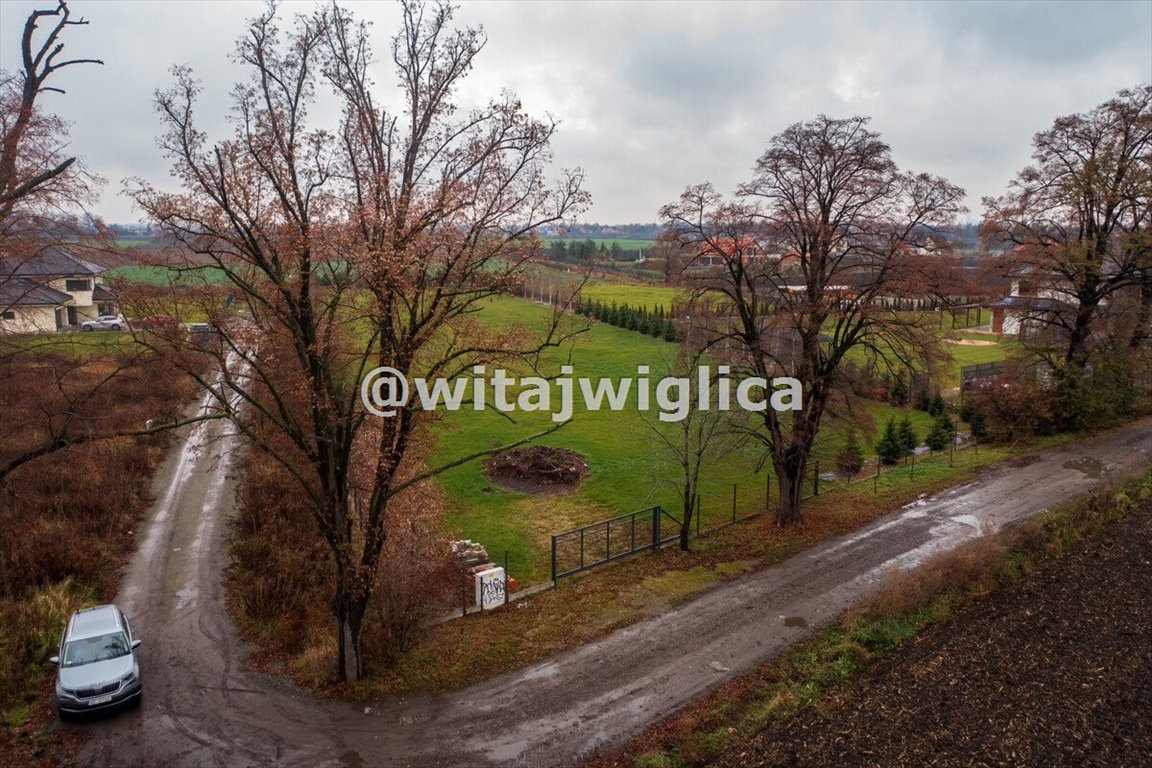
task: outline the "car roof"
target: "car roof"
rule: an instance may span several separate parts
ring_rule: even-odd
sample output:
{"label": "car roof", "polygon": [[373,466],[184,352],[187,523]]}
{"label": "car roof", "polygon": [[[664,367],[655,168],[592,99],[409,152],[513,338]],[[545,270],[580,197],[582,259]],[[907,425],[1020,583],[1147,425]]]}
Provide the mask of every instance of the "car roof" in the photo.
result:
{"label": "car roof", "polygon": [[76,611],[72,617],[66,639],[68,640],[103,635],[123,629],[120,619],[119,610],[113,605],[101,605]]}

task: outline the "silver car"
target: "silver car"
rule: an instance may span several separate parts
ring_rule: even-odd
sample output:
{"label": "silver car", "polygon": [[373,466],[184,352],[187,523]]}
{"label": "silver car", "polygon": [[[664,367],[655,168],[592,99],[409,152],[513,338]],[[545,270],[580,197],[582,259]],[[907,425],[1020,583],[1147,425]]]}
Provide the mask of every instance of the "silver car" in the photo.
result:
{"label": "silver car", "polygon": [[119,331],[127,327],[127,323],[121,315],[102,315],[92,320],[82,323],[81,328],[83,331],[106,330]]}
{"label": "silver car", "polygon": [[140,645],[122,611],[114,605],[102,605],[76,611],[70,618],[61,641],[59,655],[50,659],[58,665],[56,696],[61,720],[72,714],[101,710],[130,702],[138,704],[142,694],[141,676],[136,650]]}

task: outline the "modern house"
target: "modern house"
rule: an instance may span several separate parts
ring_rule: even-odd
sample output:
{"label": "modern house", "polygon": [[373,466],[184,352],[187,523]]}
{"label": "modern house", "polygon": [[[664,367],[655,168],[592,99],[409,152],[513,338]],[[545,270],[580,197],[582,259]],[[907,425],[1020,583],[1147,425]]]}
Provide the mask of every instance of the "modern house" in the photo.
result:
{"label": "modern house", "polygon": [[1052,289],[1038,288],[1026,280],[1014,279],[1008,295],[986,305],[992,312],[990,330],[994,333],[1016,336],[1025,341],[1038,341],[1062,313],[1074,311],[1075,305],[1061,298],[1060,292]]}
{"label": "modern house", "polygon": [[97,282],[104,268],[76,256],[59,247],[48,247],[32,256],[21,258],[0,254],[0,333],[45,333],[80,324],[103,314],[112,314],[115,310],[115,299],[106,287]]}

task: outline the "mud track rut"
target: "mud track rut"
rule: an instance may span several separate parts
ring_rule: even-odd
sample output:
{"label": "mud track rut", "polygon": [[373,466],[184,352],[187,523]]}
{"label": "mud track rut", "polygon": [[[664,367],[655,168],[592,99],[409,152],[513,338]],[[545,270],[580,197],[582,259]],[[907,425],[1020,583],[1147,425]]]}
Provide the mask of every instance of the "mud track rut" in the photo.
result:
{"label": "mud track rut", "polygon": [[321,699],[251,669],[225,609],[220,575],[227,560],[226,524],[235,489],[237,439],[223,422],[204,422],[191,429],[155,479],[156,503],[117,597],[144,640],[142,655],[145,692],[141,709],[75,726],[91,733],[80,758],[95,767],[292,766],[571,766],[598,746],[623,740],[704,692],[767,659],[873,592],[889,568],[910,566],[930,554],[1034,514],[1107,482],[1152,465],[1152,420],[1145,420],[1100,437],[1044,452],[1023,466],[988,471],[978,480],[920,500],[881,520],[804,552],[779,565],[721,587],[685,605],[540,664],[454,693],[389,698],[366,706]]}

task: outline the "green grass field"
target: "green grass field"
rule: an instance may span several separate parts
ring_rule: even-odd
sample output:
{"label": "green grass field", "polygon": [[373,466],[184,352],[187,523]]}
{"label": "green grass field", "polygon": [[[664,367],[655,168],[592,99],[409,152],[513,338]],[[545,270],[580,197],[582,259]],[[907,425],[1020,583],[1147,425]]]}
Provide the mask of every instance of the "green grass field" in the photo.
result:
{"label": "green grass field", "polygon": [[[438,478],[448,500],[447,524],[457,535],[482,542],[498,563],[508,549],[511,572],[523,583],[536,583],[548,579],[550,534],[657,504],[679,517],[678,470],[675,456],[664,447],[652,430],[656,411],[641,415],[631,397],[623,412],[583,410],[578,394],[574,419],[538,443],[577,450],[589,462],[588,476],[573,494],[536,496],[504,490],[485,478],[482,459],[448,471]],[[570,351],[575,377],[604,378],[635,377],[637,363],[649,364],[653,381],[665,374],[676,352],[676,345],[599,323],[578,336]],[[754,470],[763,449],[759,443],[733,443],[702,472],[701,503],[703,528],[731,520],[734,485],[737,514],[744,515],[765,509],[765,474]],[[466,405],[461,411],[445,415],[436,430],[438,442],[429,461],[433,466],[479,450],[494,448],[552,427],[549,414],[515,412],[510,420],[493,410],[475,411]],[[493,301],[482,314],[487,322],[543,325],[546,309],[520,299],[502,298]],[[835,457],[846,437],[849,425],[827,414],[812,457],[824,471],[834,469]],[[913,409],[868,402],[862,408],[875,431],[891,416],[899,420],[906,412],[922,440],[931,426],[931,416]],[[547,373],[555,374],[570,353],[567,349],[554,352],[543,360]],[[642,286],[615,285],[621,299],[653,294]],[[874,455],[872,432],[857,431],[864,455]],[[994,355],[985,348],[964,347],[964,363],[974,355]],[[772,498],[775,503],[777,487],[773,477]],[[956,365],[948,370],[958,377]]]}
{"label": "green grass field", "polygon": [[581,297],[586,300],[597,300],[606,304],[615,303],[619,305],[627,304],[636,308],[644,307],[653,310],[662,307],[665,312],[669,312],[678,293],[677,289],[666,286],[652,286],[593,280],[581,289]]}
{"label": "green grass field", "polygon": [[209,266],[192,270],[177,270],[161,266],[143,265],[125,265],[108,270],[105,274],[110,278],[123,280],[128,282],[141,283],[152,285],[167,285],[172,283],[189,285],[196,284],[220,284],[227,281],[223,271],[218,268]]}

